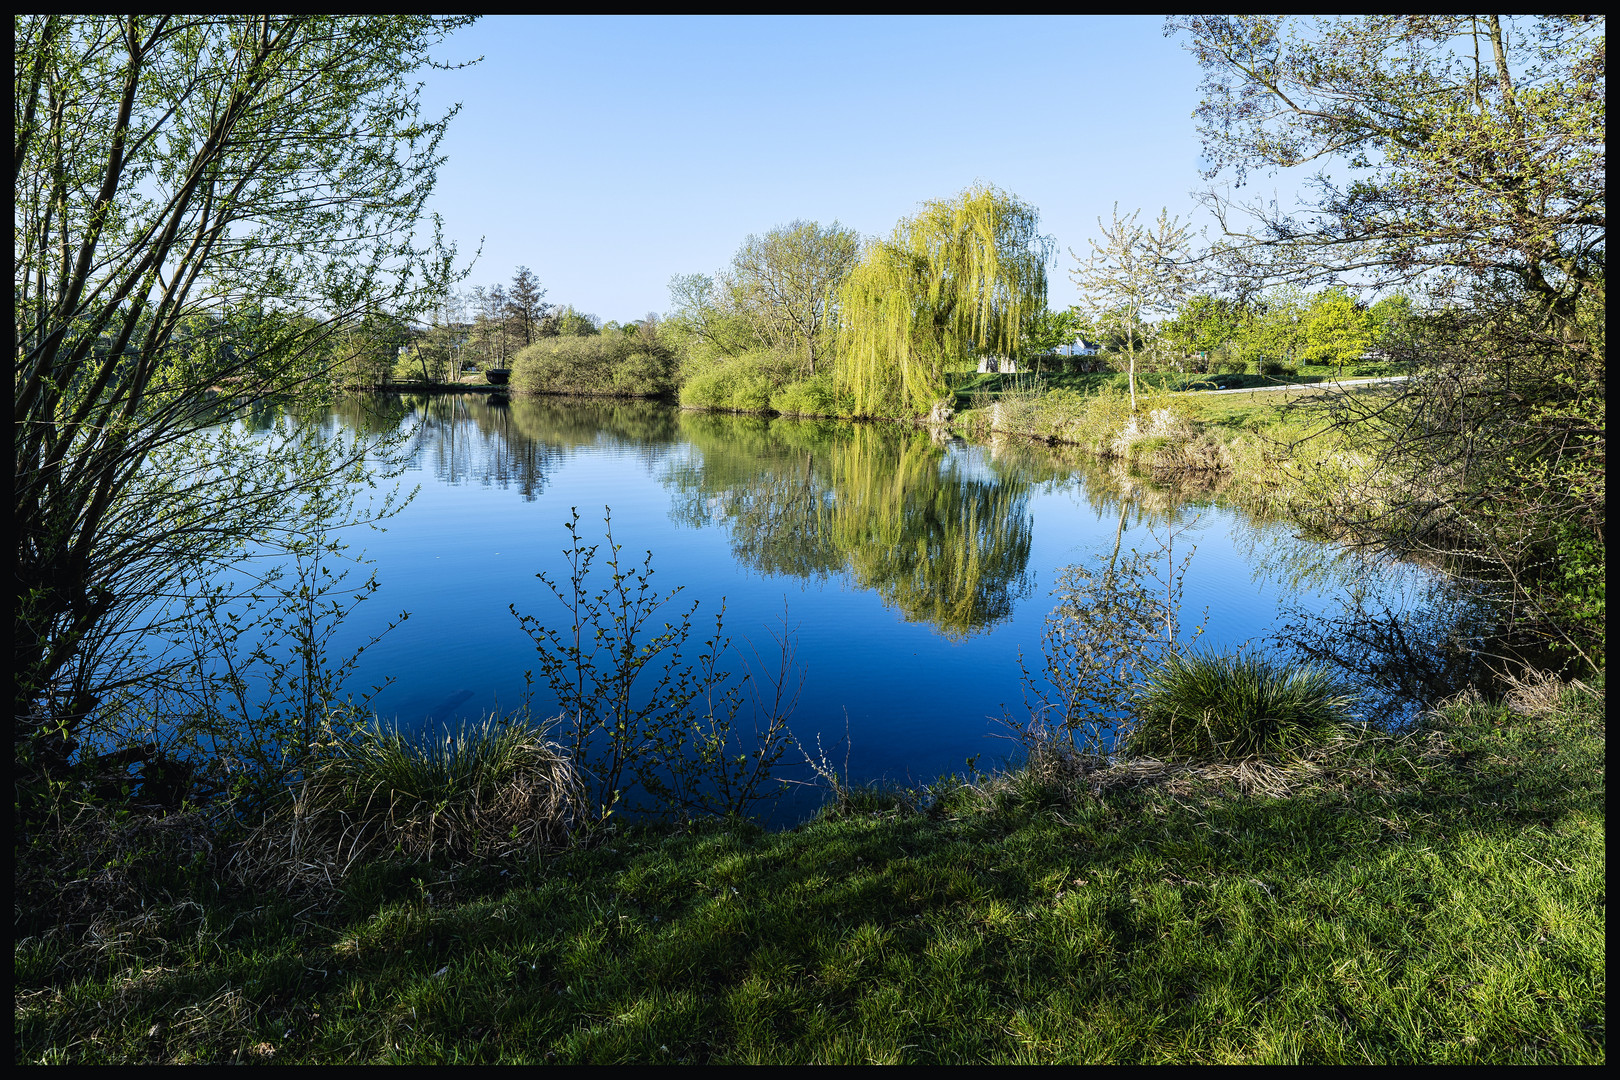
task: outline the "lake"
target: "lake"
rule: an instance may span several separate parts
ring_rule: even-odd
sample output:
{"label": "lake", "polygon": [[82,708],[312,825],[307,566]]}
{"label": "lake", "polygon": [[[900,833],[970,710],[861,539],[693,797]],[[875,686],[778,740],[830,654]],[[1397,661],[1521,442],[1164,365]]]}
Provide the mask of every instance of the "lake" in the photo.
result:
{"label": "lake", "polygon": [[[342,400],[328,422],[373,430],[400,424],[416,433],[404,484],[416,497],[380,531],[358,529],[347,538],[372,561],[382,588],[343,625],[338,652],[367,639],[403,609],[411,617],[363,654],[353,685],[388,684],[372,703],[383,719],[421,730],[519,705],[537,654],[512,611],[561,624],[564,610],[535,574],[568,583],[566,524],[577,509],[584,539],[600,542],[607,511],[625,562],[637,564],[650,551],[655,584],[699,605],[698,626],[706,629],[723,603],[725,632],[767,657],[785,622],[796,645],[804,683],[791,728],[806,744],[818,737],[853,780],[922,783],[980,756],[983,767],[1013,752],[995,718],[1018,711],[1020,656],[1038,670],[1042,635],[1059,571],[1120,547],[1151,549],[1173,528],[1177,561],[1189,553],[1182,622],[1208,621],[1201,643],[1224,649],[1263,641],[1286,650],[1304,622],[1343,615],[1348,597],[1376,599],[1389,612],[1417,611],[1436,583],[1423,569],[1354,557],[1194,489],[1177,491],[1117,472],[1077,453],[1012,440],[975,444],[901,425],[789,420],[686,412],[662,403],[455,396]],[[537,683],[532,704],[541,715],[556,704]]]}

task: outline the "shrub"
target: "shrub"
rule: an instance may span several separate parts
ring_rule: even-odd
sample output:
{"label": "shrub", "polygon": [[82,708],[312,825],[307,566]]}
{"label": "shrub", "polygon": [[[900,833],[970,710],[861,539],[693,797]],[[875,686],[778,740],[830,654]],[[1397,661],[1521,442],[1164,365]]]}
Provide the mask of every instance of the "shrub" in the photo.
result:
{"label": "shrub", "polygon": [[1126,741],[1130,754],[1167,759],[1229,759],[1284,752],[1320,742],[1331,731],[1347,722],[1350,700],[1343,687],[1323,669],[1281,665],[1247,654],[1172,653],[1148,674],[1136,696],[1134,721]]}
{"label": "shrub", "polygon": [[725,359],[689,377],[680,394],[681,404],[690,407],[745,412],[769,412],[772,408],[772,397],[786,380],[781,356],[768,351],[756,351]]}
{"label": "shrub", "polygon": [[[683,609],[672,605],[681,589],[665,594],[653,587],[650,551],[640,567],[620,562],[622,546],[615,543],[607,515],[601,546],[584,542],[576,509],[566,525],[572,543],[565,553],[570,570],[567,583],[537,575],[565,610],[561,618],[538,619],[509,608],[536,646],[539,672],[561,708],[561,734],[570,759],[590,778],[590,814],[602,821],[623,804],[628,810],[689,819],[696,814],[742,817],[782,793],[772,774],[791,739],[786,725],[798,697],[792,635],[786,624],[775,639],[779,664],[774,674],[763,667],[757,680],[751,664],[723,633],[723,600],[712,634],[692,649],[696,601]],[[591,570],[601,547],[605,582],[598,590]],[[743,661],[739,671],[721,669],[728,657]]]}
{"label": "shrub", "polygon": [[791,416],[835,416],[846,415],[853,409],[853,403],[842,400],[830,375],[818,375],[782,388],[771,397],[770,406],[781,414]]}
{"label": "shrub", "polygon": [[511,384],[515,390],[535,393],[657,397],[673,392],[676,382],[676,354],[656,338],[638,334],[587,335],[548,337],[520,351],[513,359]]}
{"label": "shrub", "polygon": [[1298,371],[1297,367],[1275,358],[1263,358],[1255,362],[1255,373],[1264,377],[1290,379],[1297,377]]}

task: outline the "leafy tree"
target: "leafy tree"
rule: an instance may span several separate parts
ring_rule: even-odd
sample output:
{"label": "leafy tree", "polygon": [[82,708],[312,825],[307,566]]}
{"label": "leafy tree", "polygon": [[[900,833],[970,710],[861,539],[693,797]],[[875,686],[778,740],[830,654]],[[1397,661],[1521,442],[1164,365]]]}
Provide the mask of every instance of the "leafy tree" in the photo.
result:
{"label": "leafy tree", "polygon": [[1090,239],[1090,257],[1078,263],[1071,276],[1079,289],[1082,305],[1106,332],[1114,332],[1125,342],[1132,413],[1137,411],[1136,375],[1139,346],[1157,336],[1160,326],[1152,319],[1172,315],[1199,284],[1201,275],[1193,268],[1187,247],[1192,231],[1190,225],[1183,225],[1163,210],[1152,227],[1138,225],[1139,210],[1122,219],[1115,204],[1110,224],[1098,219],[1099,237]]}
{"label": "leafy tree", "polygon": [[1238,203],[1212,189],[1206,197],[1232,240],[1225,251],[1251,271],[1303,280],[1357,273],[1373,284],[1388,284],[1444,276],[1508,275],[1549,316],[1569,330],[1578,298],[1603,280],[1605,243],[1605,21],[1601,16],[1373,15],[1352,17],[1192,16],[1168,19],[1165,33],[1182,36],[1205,74],[1198,115],[1210,179],[1229,177],[1240,188],[1252,173],[1315,165],[1309,203],[1294,212],[1270,202]]}
{"label": "leafy tree", "polygon": [[724,284],[733,296],[735,305],[747,314],[757,333],[773,347],[802,356],[804,376],[815,376],[820,362],[824,367],[836,333],[836,293],[859,255],[859,234],[835,221],[829,226],[797,220],[761,235],[747,237],[734,256]]}
{"label": "leafy tree", "polygon": [[669,285],[672,303],[670,322],[673,330],[688,346],[688,352],[696,350],[712,356],[734,357],[764,346],[758,327],[739,303],[723,278],[702,274],[679,274],[672,277]]}
{"label": "leafy tree", "polygon": [[[1508,625],[1532,626],[1592,664],[1602,657],[1601,598],[1562,572],[1566,558],[1584,562],[1581,581],[1601,577],[1605,512],[1606,22],[1602,16],[1377,15],[1307,20],[1268,16],[1200,16],[1170,20],[1166,32],[1183,34],[1206,75],[1199,115],[1210,179],[1229,178],[1239,190],[1251,173],[1314,166],[1307,197],[1296,211],[1265,202],[1237,203],[1213,190],[1205,197],[1226,227],[1222,254],[1246,275],[1303,281],[1335,280],[1427,290],[1422,312],[1380,311],[1380,347],[1409,364],[1414,376],[1388,395],[1337,398],[1337,419],[1365,443],[1369,461],[1350,498],[1337,490],[1323,510],[1336,532],[1431,555],[1500,581]],[[1588,598],[1567,603],[1566,586]]]}
{"label": "leafy tree", "polygon": [[857,414],[874,415],[895,408],[928,408],[944,398],[944,372],[975,350],[1016,355],[1028,318],[1045,307],[1051,239],[1039,233],[1036,208],[994,187],[974,187],[951,199],[926,202],[916,216],[902,219],[888,239],[870,242],[841,290],[841,315],[836,378],[852,395]]}
{"label": "leafy tree", "polygon": [[284,424],[253,438],[230,419],[318,387],[370,319],[410,317],[449,284],[451,254],[418,238],[447,120],[421,117],[416,73],[459,19],[303,15],[18,16],[14,27],[14,566],[12,675],[19,770],[50,771],[69,759],[112,695],[152,687],[165,662],[142,651],[177,618],[186,594],[253,543],[276,549],[318,496],[328,523],[363,474],[366,440],[321,439]]}
{"label": "leafy tree", "polygon": [[1345,364],[1359,359],[1370,347],[1372,340],[1372,326],[1370,316],[1342,289],[1328,289],[1316,295],[1305,313],[1303,358],[1342,369]]}
{"label": "leafy tree", "polygon": [[1237,354],[1261,372],[1268,365],[1292,364],[1300,358],[1305,347],[1305,328],[1311,298],[1296,285],[1279,285],[1261,293],[1251,305],[1251,317],[1245,322],[1236,342]]}
{"label": "leafy tree", "polygon": [[1162,329],[1166,340],[1184,353],[1208,357],[1231,347],[1244,331],[1252,317],[1252,312],[1242,302],[1225,297],[1203,294],[1191,297],[1171,319],[1165,322]]}
{"label": "leafy tree", "polygon": [[555,333],[555,328],[545,326],[552,307],[542,301],[546,290],[540,287],[540,283],[526,266],[519,266],[506,293],[504,317],[511,322],[513,329],[513,338],[518,347],[527,347],[545,327]]}
{"label": "leafy tree", "polygon": [[1070,308],[1060,312],[1043,307],[1029,321],[1022,336],[1021,354],[1025,357],[1039,357],[1053,355],[1058,348],[1072,343],[1089,328],[1087,320],[1077,310]]}
{"label": "leafy tree", "polygon": [[1375,347],[1400,338],[1411,325],[1415,317],[1415,307],[1410,297],[1401,292],[1379,300],[1368,308],[1369,330]]}
{"label": "leafy tree", "polygon": [[555,332],[561,336],[591,336],[602,332],[605,328],[594,316],[580,312],[569,305],[562,308],[555,316]]}

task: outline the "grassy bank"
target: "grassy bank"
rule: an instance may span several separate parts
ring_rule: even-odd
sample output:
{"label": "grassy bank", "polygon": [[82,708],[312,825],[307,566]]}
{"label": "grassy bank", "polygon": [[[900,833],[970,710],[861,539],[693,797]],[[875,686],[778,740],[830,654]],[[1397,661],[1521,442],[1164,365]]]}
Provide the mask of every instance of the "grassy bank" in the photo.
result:
{"label": "grassy bank", "polygon": [[211,1061],[1333,1061],[1601,1061],[1605,1054],[1604,731],[1600,698],[1568,690],[1508,707],[1459,703],[1408,736],[1343,738],[1301,757],[1232,766],[1165,766],[1151,761],[1087,770],[1078,763],[913,792],[848,792],[813,823],[774,833],[743,825],[601,831],[560,853],[475,863],[375,863],[353,872],[338,890],[221,889],[221,853],[195,848],[191,872],[170,869],[74,927],[34,927],[15,943],[14,1037],[18,1062]]}

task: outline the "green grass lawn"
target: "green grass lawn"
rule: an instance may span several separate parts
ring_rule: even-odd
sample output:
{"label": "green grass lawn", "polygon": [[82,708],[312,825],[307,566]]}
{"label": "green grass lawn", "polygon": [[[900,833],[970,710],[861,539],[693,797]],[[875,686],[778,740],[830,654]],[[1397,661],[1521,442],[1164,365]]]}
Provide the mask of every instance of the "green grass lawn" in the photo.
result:
{"label": "green grass lawn", "polygon": [[498,866],[370,866],[334,894],[159,897],[75,934],[32,936],[15,943],[15,1058],[18,1062],[391,1061],[468,1062],[1060,1062],[1599,1062],[1605,1057],[1604,737],[1601,700],[1565,698],[1560,712],[1531,717],[1484,705],[1455,708],[1423,734],[1349,743],[1315,767],[1293,766],[1290,795],[1245,794],[1233,781],[1197,779],[1102,788],[1012,777],[897,797],[868,794],[797,829],[770,832],[744,825],[619,829],[545,860]]}
{"label": "green grass lawn", "polygon": [[[1297,384],[1313,384],[1337,380],[1403,374],[1399,364],[1367,363],[1339,369],[1328,365],[1305,364],[1298,366],[1298,375],[1287,378],[1265,376],[1251,373],[1206,375],[1174,373],[1144,373],[1138,375],[1138,387],[1146,389],[1161,389],[1175,392],[1217,389],[1265,389]],[[972,407],[976,401],[994,398],[1006,393],[1026,393],[1062,389],[1092,394],[1104,388],[1123,390],[1128,386],[1127,375],[1119,373],[1072,374],[1034,371],[1020,374],[960,373],[951,377],[959,408]]]}

